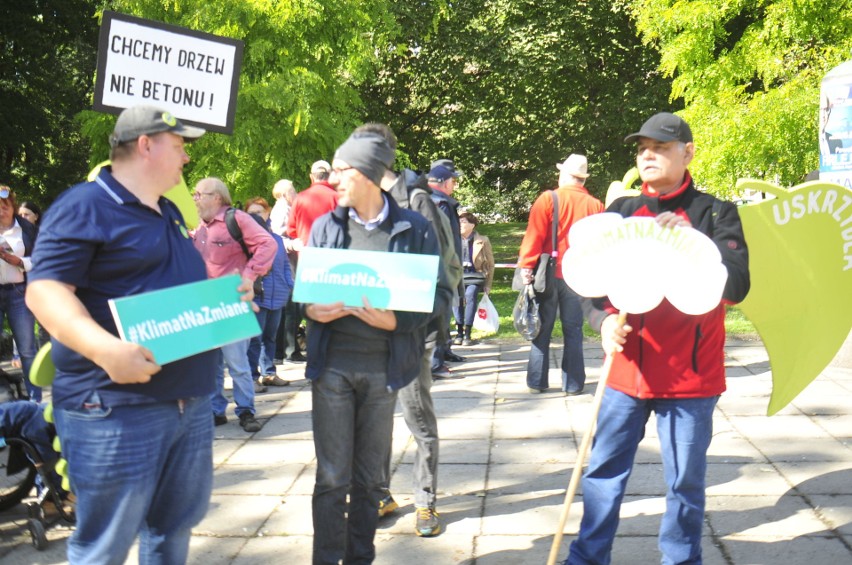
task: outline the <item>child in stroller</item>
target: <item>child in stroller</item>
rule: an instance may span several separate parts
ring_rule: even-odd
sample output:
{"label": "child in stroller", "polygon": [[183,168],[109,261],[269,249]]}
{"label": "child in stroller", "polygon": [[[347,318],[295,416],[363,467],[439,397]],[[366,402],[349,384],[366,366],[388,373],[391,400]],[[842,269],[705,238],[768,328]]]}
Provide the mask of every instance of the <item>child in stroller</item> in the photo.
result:
{"label": "child in stroller", "polygon": [[35,485],[37,493],[37,501],[28,505],[29,518],[28,525],[34,546],[40,550],[47,546],[46,526],[60,519],[73,524],[73,513],[65,506],[70,494],[61,487],[61,478],[54,469],[59,455],[52,445],[56,435],[54,425],[45,419],[45,405],[23,400],[8,400],[0,404],[0,511],[12,508],[28,496]]}

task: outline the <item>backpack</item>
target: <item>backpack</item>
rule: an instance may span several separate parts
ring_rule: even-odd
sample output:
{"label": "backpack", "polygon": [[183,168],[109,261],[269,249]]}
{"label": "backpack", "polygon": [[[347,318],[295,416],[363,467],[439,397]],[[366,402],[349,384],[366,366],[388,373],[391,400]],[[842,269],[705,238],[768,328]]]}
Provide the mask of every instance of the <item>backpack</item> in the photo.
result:
{"label": "backpack", "polygon": [[[230,236],[240,245],[247,259],[251,259],[253,255],[248,249],[243,237],[242,231],[235,216],[236,209],[230,206],[225,213],[225,223]],[[256,298],[263,298],[264,291],[263,286],[262,277],[257,277],[254,282],[253,290]],[[268,229],[261,217],[254,214],[249,214],[257,223],[266,229]]]}
{"label": "backpack", "polygon": [[[441,252],[441,257],[447,276],[449,283],[452,288],[458,287],[463,275],[463,270],[460,260],[455,251],[455,247],[453,243],[453,238],[452,227],[449,219],[444,212],[440,211],[438,215],[439,220],[438,225],[433,227],[437,233]],[[427,191],[418,187],[414,187],[408,195],[411,200],[416,194],[422,194],[431,199]]]}

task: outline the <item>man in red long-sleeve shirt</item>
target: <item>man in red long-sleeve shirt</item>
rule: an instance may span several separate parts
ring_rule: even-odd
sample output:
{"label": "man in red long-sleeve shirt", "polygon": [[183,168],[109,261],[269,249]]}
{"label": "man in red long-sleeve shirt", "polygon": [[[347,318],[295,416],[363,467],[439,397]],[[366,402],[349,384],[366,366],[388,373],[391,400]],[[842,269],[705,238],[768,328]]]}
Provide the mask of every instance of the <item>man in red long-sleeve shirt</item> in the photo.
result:
{"label": "man in red long-sleeve shirt", "polygon": [[[561,268],[562,258],[568,247],[568,233],[574,223],[587,216],[604,211],[604,206],[598,199],[590,195],[584,184],[589,175],[587,157],[573,153],[562,163],[556,166],[560,170],[559,187],[554,191],[547,191],[537,198],[530,212],[528,225],[520,250],[518,264],[528,284],[533,281],[533,270],[541,254],[557,252],[554,277],[548,280],[545,292],[538,295],[540,303],[541,327],[539,334],[532,342],[527,367],[527,385],[531,393],[541,393],[548,389],[549,351],[550,340],[558,309],[562,326],[564,346],[561,366],[562,378],[562,389],[566,395],[577,395],[583,391],[585,380],[585,371],[582,341],[583,315],[579,297],[564,281]],[[555,192],[558,203],[557,250],[553,249],[552,235],[553,217],[553,196]]]}

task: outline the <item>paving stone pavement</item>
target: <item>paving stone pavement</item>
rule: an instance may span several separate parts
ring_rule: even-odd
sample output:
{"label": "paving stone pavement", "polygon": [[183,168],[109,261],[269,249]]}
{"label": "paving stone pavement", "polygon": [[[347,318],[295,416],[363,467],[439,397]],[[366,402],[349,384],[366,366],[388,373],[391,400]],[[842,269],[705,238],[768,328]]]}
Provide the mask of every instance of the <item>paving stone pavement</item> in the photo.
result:
{"label": "paving stone pavement", "polygon": [[[453,368],[462,379],[436,381],[433,390],[441,437],[438,508],[446,531],[436,538],[418,538],[413,531],[414,511],[410,485],[414,445],[398,410],[395,422],[392,491],[401,508],[379,523],[376,565],[396,565],[416,560],[431,564],[499,565],[545,564],[579,446],[587,427],[602,362],[599,344],[586,342],[587,394],[566,398],[559,390],[559,369],[551,368],[551,389],[543,395],[529,395],[524,381],[527,343],[487,343],[457,350],[469,359]],[[760,341],[729,341],[726,347],[728,387],[714,414],[714,439],[709,452],[708,507],[703,540],[705,565],[792,564],[852,564],[852,367],[830,367],[789,406],[773,417],[765,416],[771,384],[767,354]],[[257,410],[264,429],[248,436],[234,420],[216,429],[214,490],[208,515],[193,533],[189,562],[208,565],[310,564],[312,533],[310,506],[315,465],[311,431],[310,386],[302,377],[304,365],[284,365],[279,372],[294,383],[257,396]],[[659,563],[656,534],[664,504],[664,487],[655,427],[650,421],[629,485],[613,554],[613,564]],[[25,512],[20,508],[0,514],[0,561],[6,565],[63,563],[68,528],[51,529],[49,549],[39,553],[30,545]],[[582,509],[580,491],[572,506],[560,552],[563,559],[577,529]],[[551,350],[551,367],[557,367],[561,348]],[[134,551],[127,563],[137,563]]]}

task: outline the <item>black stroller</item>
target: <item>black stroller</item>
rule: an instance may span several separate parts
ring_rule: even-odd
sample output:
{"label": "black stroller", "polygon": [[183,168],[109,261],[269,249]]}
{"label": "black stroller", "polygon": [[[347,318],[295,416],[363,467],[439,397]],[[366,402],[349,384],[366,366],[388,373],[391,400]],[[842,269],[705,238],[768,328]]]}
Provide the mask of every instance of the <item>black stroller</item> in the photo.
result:
{"label": "black stroller", "polygon": [[29,496],[35,485],[38,491],[36,501],[28,503],[28,528],[33,546],[38,550],[44,550],[48,543],[46,532],[48,527],[61,521],[69,525],[75,524],[73,512],[66,508],[68,493],[62,486],[63,479],[57,472],[65,462],[58,454],[58,442],[52,420],[52,408],[48,405],[41,405],[20,399],[22,394],[20,380],[0,369],[0,511],[11,509]]}

